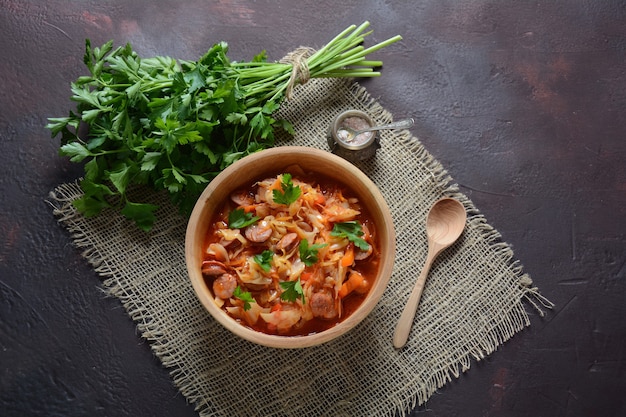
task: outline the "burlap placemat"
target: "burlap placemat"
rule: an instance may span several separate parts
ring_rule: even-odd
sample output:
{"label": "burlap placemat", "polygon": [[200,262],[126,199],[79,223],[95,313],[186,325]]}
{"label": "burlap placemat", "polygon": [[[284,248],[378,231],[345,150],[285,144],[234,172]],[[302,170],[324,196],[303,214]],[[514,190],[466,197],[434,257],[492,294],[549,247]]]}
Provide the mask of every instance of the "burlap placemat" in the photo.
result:
{"label": "burlap placemat", "polygon": [[[76,183],[61,185],[51,193],[50,201],[60,222],[70,231],[73,241],[103,278],[106,292],[119,299],[165,367],[169,369],[175,384],[202,416],[401,416],[428,399],[434,391],[470,367],[470,363],[491,354],[499,345],[530,324],[525,304],[533,305],[542,315],[541,304],[549,307],[507,245],[455,184],[443,168],[408,131],[382,133],[382,147],[375,158],[358,166],[379,186],[391,209],[397,233],[397,257],[391,281],[378,306],[365,321],[346,336],[323,346],[298,350],[280,350],[258,346],[231,335],[208,315],[194,294],[186,273],[184,254],[185,219],[178,216],[165,195],[139,189],[137,198],[161,205],[153,232],[146,234],[112,211],[95,218],[84,218],[70,203],[82,194]],[[368,112],[377,123],[389,122],[393,117],[360,86],[347,80],[312,80],[295,91],[294,98],[284,105],[279,115],[295,124],[295,138],[281,136],[276,143],[326,148],[325,135],[332,118],[345,109],[359,109]],[[409,341],[402,351],[392,348],[392,332],[426,256],[425,216],[433,201],[445,195],[460,199],[468,210],[468,226],[459,241],[436,259],[424,292]]]}

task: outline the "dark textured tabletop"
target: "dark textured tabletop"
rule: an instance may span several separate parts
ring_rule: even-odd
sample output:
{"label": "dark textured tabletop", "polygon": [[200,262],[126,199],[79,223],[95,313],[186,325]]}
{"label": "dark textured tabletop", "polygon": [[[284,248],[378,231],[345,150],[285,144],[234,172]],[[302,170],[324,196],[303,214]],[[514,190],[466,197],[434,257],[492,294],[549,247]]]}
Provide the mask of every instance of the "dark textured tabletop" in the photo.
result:
{"label": "dark textured tabletop", "polygon": [[69,83],[86,72],[82,62],[85,37],[97,45],[112,39],[118,45],[130,42],[142,56],[166,55],[183,59],[198,59],[215,41],[228,41],[232,58],[246,61],[265,48],[274,61],[300,45],[319,47],[350,24],[371,21],[371,43],[400,33],[404,39],[376,54],[384,63],[382,77],[361,82],[373,96],[397,118],[412,117],[417,121],[412,130],[501,234],[543,295],[556,304],[543,318],[530,308],[531,324],[483,361],[472,363],[470,370],[445,386],[413,412],[412,416],[626,416],[626,61],[626,3],[619,1],[468,1],[258,1],[248,0],[136,1],[0,0],[0,416],[196,416],[117,300],[103,296],[100,278],[71,243],[69,233],[58,224],[46,199],[52,188],[82,176],[82,167],[58,155],[59,140],[44,128],[48,117],[64,116],[71,107]]}

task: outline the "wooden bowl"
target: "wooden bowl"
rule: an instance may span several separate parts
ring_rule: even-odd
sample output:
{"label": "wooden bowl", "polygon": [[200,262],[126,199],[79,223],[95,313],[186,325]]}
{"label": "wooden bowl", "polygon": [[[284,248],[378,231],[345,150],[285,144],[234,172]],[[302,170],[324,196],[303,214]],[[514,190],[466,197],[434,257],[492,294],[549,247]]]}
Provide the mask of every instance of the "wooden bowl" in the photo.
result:
{"label": "wooden bowl", "polygon": [[[350,331],[371,312],[381,297],[389,281],[393,267],[395,255],[395,232],[389,209],[376,185],[360,170],[344,159],[325,151],[306,147],[283,146],[261,151],[239,160],[220,173],[205,189],[195,205],[186,230],[185,251],[188,273],[195,292],[203,305],[216,320],[233,333],[254,343],[277,348],[300,348],[318,345],[336,338]],[[215,211],[220,209],[233,191],[254,181],[263,179],[267,176],[280,174],[292,165],[297,165],[307,172],[319,173],[344,185],[356,195],[371,215],[377,230],[381,256],[379,270],[370,290],[363,302],[352,314],[333,327],[315,334],[300,336],[286,336],[265,334],[254,330],[239,323],[216,305],[212,291],[206,283],[201,270],[205,238]]]}

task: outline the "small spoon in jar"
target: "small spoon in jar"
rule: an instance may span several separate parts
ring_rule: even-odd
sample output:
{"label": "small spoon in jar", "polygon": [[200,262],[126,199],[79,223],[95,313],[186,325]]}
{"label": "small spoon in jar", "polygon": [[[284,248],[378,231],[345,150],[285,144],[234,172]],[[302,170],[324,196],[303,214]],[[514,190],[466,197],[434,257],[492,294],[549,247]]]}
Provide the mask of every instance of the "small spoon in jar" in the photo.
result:
{"label": "small spoon in jar", "polygon": [[435,202],[428,213],[426,223],[426,232],[428,240],[428,252],[423,269],[417,280],[404,309],[396,326],[393,337],[393,344],[395,348],[402,348],[406,343],[417,309],[430,267],[437,256],[456,241],[464,230],[467,216],[464,206],[456,199],[446,197]]}
{"label": "small spoon in jar", "polygon": [[337,130],[337,134],[339,138],[346,142],[350,142],[359,135],[363,133],[374,131],[389,129],[403,129],[410,128],[414,123],[414,118],[409,118],[407,119],[403,119],[398,121],[383,125],[369,127],[364,129],[356,130],[347,126],[342,126]]}

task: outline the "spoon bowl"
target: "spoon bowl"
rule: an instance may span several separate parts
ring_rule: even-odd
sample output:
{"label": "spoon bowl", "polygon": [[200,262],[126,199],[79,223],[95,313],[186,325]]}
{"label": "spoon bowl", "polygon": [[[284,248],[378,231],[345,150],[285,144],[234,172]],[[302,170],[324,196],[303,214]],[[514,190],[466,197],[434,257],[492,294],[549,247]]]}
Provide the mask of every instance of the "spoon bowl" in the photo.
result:
{"label": "spoon bowl", "polygon": [[446,197],[435,202],[428,213],[426,223],[426,232],[428,240],[428,252],[423,269],[418,278],[394,331],[393,340],[394,347],[401,348],[406,344],[428,274],[434,259],[445,249],[454,243],[463,232],[467,217],[465,208],[458,200]]}

